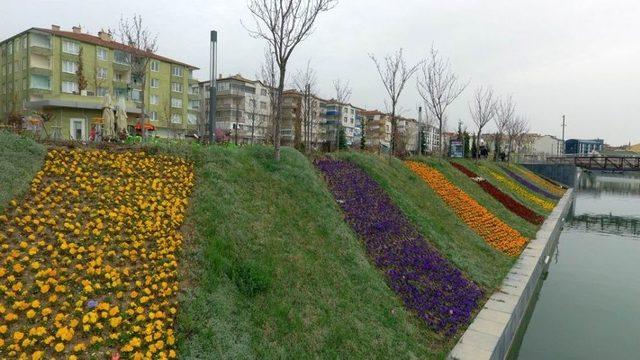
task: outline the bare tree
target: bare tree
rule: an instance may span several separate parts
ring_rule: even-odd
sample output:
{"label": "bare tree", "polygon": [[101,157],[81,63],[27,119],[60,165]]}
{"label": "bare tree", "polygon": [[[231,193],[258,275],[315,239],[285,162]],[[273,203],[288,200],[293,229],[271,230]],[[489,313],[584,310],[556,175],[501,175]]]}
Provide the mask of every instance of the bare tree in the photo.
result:
{"label": "bare tree", "polygon": [[[496,115],[496,102],[494,98],[493,90],[491,88],[480,86],[475,92],[471,103],[469,107],[472,119],[478,128],[477,136],[478,142],[478,149],[479,147],[482,130]],[[478,150],[477,157],[479,158],[480,153]]]}
{"label": "bare tree", "polygon": [[305,152],[310,153],[312,146],[312,137],[315,124],[314,123],[315,114],[313,113],[314,105],[314,94],[316,94],[317,78],[315,71],[310,65],[310,61],[308,61],[305,69],[297,71],[293,78],[294,87],[299,91],[302,96],[302,123],[304,130],[304,138]]}
{"label": "bare tree", "polygon": [[452,72],[449,61],[442,58],[433,46],[428,59],[422,66],[417,76],[417,88],[419,93],[426,105],[427,113],[431,113],[438,122],[439,130],[439,155],[443,156],[443,135],[444,121],[446,110],[453,102],[464,91],[468,84],[459,84],[457,76]]}
{"label": "bare tree", "polygon": [[126,19],[121,17],[117,34],[119,34],[122,43],[129,46],[127,61],[131,68],[131,75],[134,84],[141,86],[140,97],[141,109],[140,124],[142,137],[145,138],[146,134],[145,124],[146,112],[145,114],[146,106],[145,94],[146,84],[146,76],[149,60],[157,50],[157,36],[151,34],[149,30],[144,26],[142,16],[140,15],[133,15],[132,19]]}
{"label": "bare tree", "polygon": [[256,126],[262,128],[263,124],[263,120],[262,115],[258,113],[259,106],[257,94],[249,94],[248,97],[249,104],[248,113],[246,112],[250,117],[251,127],[250,144],[253,145],[255,140]]}
{"label": "bare tree", "polygon": [[350,101],[352,93],[352,89],[349,81],[343,83],[339,78],[333,81],[334,88],[336,95],[336,99],[339,103],[344,104]]}
{"label": "bare tree", "polygon": [[525,117],[521,116],[516,116],[506,125],[506,130],[508,138],[508,159],[511,160],[511,156],[513,149],[513,144],[517,147],[521,146],[523,142],[525,136],[529,130],[529,126],[528,121]]}
{"label": "bare tree", "polygon": [[494,160],[498,159],[499,154],[502,142],[503,135],[506,130],[508,125],[512,122],[515,114],[515,103],[511,96],[501,98],[498,102],[495,120],[496,127],[497,129],[495,139],[495,145]]}
{"label": "bare tree", "polygon": [[79,94],[82,94],[82,91],[86,89],[88,84],[88,83],[85,76],[84,69],[84,64],[83,47],[81,46],[79,50],[78,59],[78,65],[76,71],[78,90]]}
{"label": "bare tree", "polygon": [[396,113],[396,108],[398,104],[399,98],[407,82],[418,69],[422,62],[420,62],[412,66],[408,66],[403,56],[403,51],[401,47],[398,51],[391,55],[386,55],[381,63],[373,54],[369,54],[369,56],[375,64],[381,80],[388,94],[391,105],[391,153],[395,155],[395,144],[398,139],[398,135]]}
{"label": "bare tree", "polygon": [[278,81],[276,71],[276,67],[274,53],[266,46],[264,53],[264,60],[261,65],[258,78],[262,80],[261,81],[268,89],[269,99],[270,101],[269,106],[270,112],[267,120],[268,124],[267,127],[268,131],[265,135],[265,139],[270,139],[271,143],[275,145],[275,120],[276,116],[275,112],[277,105],[277,83]]}
{"label": "bare tree", "polygon": [[280,160],[280,143],[281,133],[283,93],[285,82],[287,64],[295,48],[312,34],[314,24],[319,14],[330,10],[337,4],[337,0],[249,0],[248,7],[255,21],[254,29],[247,29],[254,38],[264,39],[269,45],[271,50],[274,54],[279,73],[277,92],[274,155],[276,160]]}

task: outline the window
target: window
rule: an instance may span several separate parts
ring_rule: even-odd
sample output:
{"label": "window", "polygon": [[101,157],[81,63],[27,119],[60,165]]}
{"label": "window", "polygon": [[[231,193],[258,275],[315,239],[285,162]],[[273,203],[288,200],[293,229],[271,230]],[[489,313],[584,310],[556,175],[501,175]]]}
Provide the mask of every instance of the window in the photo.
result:
{"label": "window", "polygon": [[151,61],[150,66],[151,71],[158,72],[159,70],[159,65],[158,61],[153,60],[155,61]]}
{"label": "window", "polygon": [[189,109],[196,110],[198,110],[200,105],[200,101],[198,100],[190,100],[189,103]]}
{"label": "window", "polygon": [[175,114],[175,113],[171,115],[171,122],[174,123],[182,123],[182,116],[179,114]]}
{"label": "window", "polygon": [[197,122],[197,116],[195,114],[189,113],[188,115],[188,119],[187,119],[189,124],[195,125]]}
{"label": "window", "polygon": [[159,79],[152,78],[150,84],[151,88],[158,88],[159,86]]}
{"label": "window", "polygon": [[195,86],[191,87],[190,88],[190,94],[197,94],[195,95],[199,94],[199,87]]}
{"label": "window", "polygon": [[151,94],[153,95],[150,95],[150,104],[153,105],[157,105],[159,102],[159,96],[155,94]]}
{"label": "window", "polygon": [[120,82],[124,81],[124,74],[119,72],[116,72],[115,75],[115,80]]}
{"label": "window", "polygon": [[267,90],[265,89],[261,89],[261,95],[263,96],[267,96],[268,94]]}
{"label": "window", "polygon": [[80,48],[79,44],[74,42],[67,41],[63,41],[63,52],[70,54],[77,55],[79,54]]}
{"label": "window", "polygon": [[176,108],[182,108],[182,99],[176,98],[171,98],[171,107]]}
{"label": "window", "polygon": [[131,99],[136,102],[140,102],[141,100],[141,90],[135,89],[134,88],[131,92]]}
{"label": "window", "polygon": [[171,91],[176,92],[182,92],[182,85],[183,84],[179,83],[172,82],[171,85]]}
{"label": "window", "polygon": [[97,90],[96,95],[102,97],[107,95],[108,89],[104,87],[98,87]]}
{"label": "window", "polygon": [[107,49],[101,48],[97,48],[97,58],[98,60],[107,61],[108,56],[108,52]]}
{"label": "window", "polygon": [[260,104],[260,108],[262,109],[266,109],[267,107],[267,103],[263,101],[261,101]]}
{"label": "window", "polygon": [[63,60],[62,63],[62,71],[66,73],[69,73],[74,74],[77,72],[77,68],[78,64],[76,62],[65,60]]}
{"label": "window", "polygon": [[106,79],[108,76],[108,69],[106,68],[98,68],[97,74],[97,78],[100,79]]}
{"label": "window", "polygon": [[181,77],[182,75],[182,67],[177,66],[173,66],[172,69],[172,75],[175,76]]}
{"label": "window", "polygon": [[117,50],[115,51],[114,52],[114,62],[121,64],[127,65],[130,64],[130,54],[127,53],[122,51]]}
{"label": "window", "polygon": [[30,33],[31,39],[31,46],[35,46],[45,48],[51,48],[50,37],[49,35],[34,33]]}
{"label": "window", "polygon": [[76,82],[63,81],[62,83],[61,90],[62,92],[67,93],[74,93],[78,91],[78,87]]}
{"label": "window", "polygon": [[158,119],[158,115],[157,111],[152,111],[151,113],[150,111],[149,117],[150,115],[150,120],[153,121],[157,121]]}

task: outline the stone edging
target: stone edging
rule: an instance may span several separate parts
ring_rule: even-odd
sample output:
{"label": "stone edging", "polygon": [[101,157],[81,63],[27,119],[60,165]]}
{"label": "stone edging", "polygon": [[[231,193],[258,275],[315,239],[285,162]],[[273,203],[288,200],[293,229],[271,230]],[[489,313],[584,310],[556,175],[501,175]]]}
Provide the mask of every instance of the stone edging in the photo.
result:
{"label": "stone edging", "polygon": [[484,359],[502,359],[506,357],[537,286],[539,279],[548,265],[549,259],[561,232],[564,218],[568,212],[573,199],[574,189],[568,189],[557,205],[547,218],[537,233],[535,239],[531,240],[503,281],[500,289],[491,296],[446,359],[464,360],[469,359],[479,360]]}

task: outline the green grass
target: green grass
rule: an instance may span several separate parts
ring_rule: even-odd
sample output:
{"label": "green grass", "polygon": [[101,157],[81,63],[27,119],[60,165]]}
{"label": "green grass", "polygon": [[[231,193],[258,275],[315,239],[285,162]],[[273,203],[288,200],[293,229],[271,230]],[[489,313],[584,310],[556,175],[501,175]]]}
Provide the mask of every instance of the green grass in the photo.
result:
{"label": "green grass", "polygon": [[0,213],[2,213],[9,201],[17,197],[27,190],[34,175],[39,171],[42,166],[44,157],[46,152],[44,147],[30,139],[2,131],[0,131]]}
{"label": "green grass", "polygon": [[[451,165],[448,160],[428,157],[418,157],[414,160],[422,161],[432,166],[438,170],[452,183],[464,191],[475,200],[504,222],[519,232],[528,239],[533,239],[539,227],[528,222],[512,212],[486,192],[472,180]],[[474,160],[459,160],[463,165],[468,166]],[[505,190],[498,184],[493,184],[502,190]]]}
{"label": "green grass", "polygon": [[[184,277],[177,328],[181,358],[279,359],[334,358],[442,358],[453,345],[430,331],[411,314],[404,310],[402,303],[386,285],[382,275],[368,262],[362,244],[343,220],[341,213],[318,173],[304,156],[289,148],[283,149],[281,162],[274,163],[272,150],[264,147],[228,148],[215,147],[205,148],[194,147],[186,152],[197,161],[197,182],[186,227],[187,237],[182,263]],[[494,261],[502,267],[508,263],[474,240],[472,247],[465,247],[466,254],[473,257],[474,247],[481,254],[467,261],[476,263],[478,278],[495,285],[490,264],[478,264],[483,259]],[[429,227],[433,233],[438,232],[443,225]],[[448,237],[456,232],[450,229]],[[460,227],[462,234],[469,233]]]}
{"label": "green grass", "polygon": [[479,236],[460,220],[450,207],[420,178],[404,165],[402,161],[388,156],[379,156],[363,153],[343,152],[333,156],[356,163],[374,178],[423,235],[427,239],[448,259],[457,267],[464,271],[470,278],[488,290],[489,294],[500,285],[504,277],[511,267],[514,260],[491,247]]}

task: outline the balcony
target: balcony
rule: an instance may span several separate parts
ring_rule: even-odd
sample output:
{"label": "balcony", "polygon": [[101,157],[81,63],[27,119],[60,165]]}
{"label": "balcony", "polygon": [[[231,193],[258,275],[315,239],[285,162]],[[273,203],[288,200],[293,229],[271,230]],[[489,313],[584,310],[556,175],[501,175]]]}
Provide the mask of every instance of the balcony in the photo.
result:
{"label": "balcony", "polygon": [[46,68],[35,66],[31,66],[29,70],[30,74],[34,75],[51,76],[52,72],[50,68]]}
{"label": "balcony", "polygon": [[334,110],[328,109],[325,114],[327,115],[325,116],[341,116],[341,111],[339,110]]}
{"label": "balcony", "polygon": [[217,91],[217,95],[220,96],[230,96],[243,97],[245,96],[245,92],[243,90],[237,89],[222,89],[224,90],[218,89]]}

